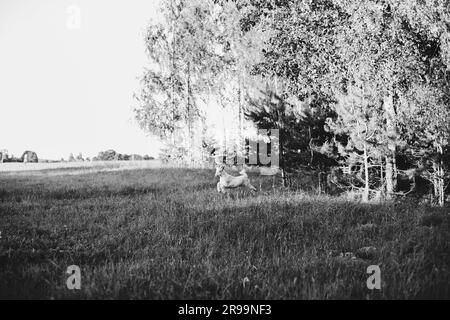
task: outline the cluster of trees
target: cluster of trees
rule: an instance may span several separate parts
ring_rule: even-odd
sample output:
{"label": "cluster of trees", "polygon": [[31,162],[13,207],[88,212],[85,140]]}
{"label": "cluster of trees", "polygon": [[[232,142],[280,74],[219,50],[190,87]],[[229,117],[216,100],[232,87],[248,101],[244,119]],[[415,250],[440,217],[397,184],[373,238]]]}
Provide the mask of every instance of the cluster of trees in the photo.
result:
{"label": "cluster of trees", "polygon": [[132,155],[117,153],[116,151],[112,150],[108,150],[100,152],[99,152],[98,156],[93,158],[92,160],[95,161],[118,161],[116,160],[122,161],[143,160],[153,160],[154,158],[147,155],[141,156],[142,155],[132,154]]}
{"label": "cluster of trees", "polygon": [[417,179],[428,181],[435,202],[444,206],[449,179],[450,103],[449,81],[450,59],[450,9],[446,0],[307,0],[301,1],[279,0],[163,0],[162,10],[165,21],[149,25],[146,36],[147,51],[154,67],[146,71],[142,79],[142,90],[137,96],[136,118],[143,128],[175,144],[175,136],[185,131],[182,155],[192,158],[194,127],[205,118],[198,105],[214,100],[229,108],[235,108],[241,132],[243,117],[252,120],[257,128],[278,128],[280,132],[280,165],[284,172],[292,172],[304,165],[324,169],[339,164],[343,176],[332,180],[341,187],[359,190],[363,201],[381,195],[387,198],[414,191]]}
{"label": "cluster of trees", "polygon": [[208,152],[216,141],[205,123],[205,114],[201,106],[213,103],[236,111],[236,128],[228,130],[237,130],[236,140],[243,140],[244,101],[246,89],[246,64],[250,63],[252,52],[251,48],[255,47],[255,54],[261,50],[252,41],[261,42],[258,38],[242,31],[239,20],[240,12],[234,3],[195,0],[183,1],[163,1],[161,14],[163,21],[159,23],[153,23],[148,27],[145,40],[152,67],[146,70],[142,78],[142,91],[135,95],[138,102],[136,117],[142,128],[167,141],[161,159],[186,160],[187,163],[200,162],[208,159]]}
{"label": "cluster of trees", "polygon": [[[73,154],[74,153],[70,153],[67,159],[67,162],[75,162],[90,161],[90,159],[88,158],[84,159],[82,155],[82,153],[79,153],[75,158]],[[61,160],[64,161],[64,159]]]}
{"label": "cluster of trees", "polygon": [[17,157],[12,154],[11,154],[5,149],[1,150],[0,151],[0,163],[13,162],[22,162],[26,163],[28,162],[35,163],[40,162],[36,153],[32,151],[24,151],[24,152],[21,157]]}
{"label": "cluster of trees", "polygon": [[67,160],[69,162],[95,161],[116,161],[149,160],[153,160],[155,158],[147,155],[141,156],[143,155],[133,154],[131,155],[118,153],[114,150],[108,150],[99,152],[97,156],[92,158],[93,159],[88,158],[84,159],[81,153],[79,153],[76,158],[71,152]]}

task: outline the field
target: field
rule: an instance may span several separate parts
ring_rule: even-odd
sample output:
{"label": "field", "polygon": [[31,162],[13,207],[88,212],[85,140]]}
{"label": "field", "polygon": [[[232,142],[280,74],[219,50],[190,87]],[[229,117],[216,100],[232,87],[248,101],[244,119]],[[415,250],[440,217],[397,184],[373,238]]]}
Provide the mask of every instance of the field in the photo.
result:
{"label": "field", "polygon": [[[0,172],[10,173],[12,172],[35,171],[45,171],[49,172],[49,170],[73,169],[74,174],[103,171],[124,170],[141,168],[156,168],[162,166],[159,160],[152,160],[150,161],[101,161],[69,162],[50,162],[28,163],[15,162],[7,163],[1,163],[0,168]],[[60,171],[53,171],[59,175]]]}
{"label": "field", "polygon": [[[122,168],[96,170],[82,167],[0,173],[0,298],[47,299],[69,298],[128,299],[387,299],[450,298],[450,221],[448,210],[418,205],[412,201],[383,204],[363,204],[316,193],[313,180],[306,175],[296,192],[272,187],[272,177],[250,176],[259,190],[256,196],[242,190],[225,196],[217,194],[212,170],[165,168]],[[381,272],[381,290],[369,290],[366,285],[368,265],[379,265]],[[81,268],[81,290],[68,290],[66,268],[75,264]]]}

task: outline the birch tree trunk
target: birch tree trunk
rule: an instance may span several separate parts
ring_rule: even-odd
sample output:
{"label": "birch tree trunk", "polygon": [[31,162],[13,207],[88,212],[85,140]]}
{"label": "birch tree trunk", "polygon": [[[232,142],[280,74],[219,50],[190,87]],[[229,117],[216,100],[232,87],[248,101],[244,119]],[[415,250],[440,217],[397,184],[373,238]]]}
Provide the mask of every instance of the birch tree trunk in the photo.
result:
{"label": "birch tree trunk", "polygon": [[191,111],[190,80],[190,65],[189,62],[187,66],[186,83],[186,89],[185,89],[187,108],[187,160],[190,166],[192,163],[192,146],[191,144],[192,140],[191,115]]}
{"label": "birch tree trunk", "polygon": [[442,207],[445,205],[445,193],[444,168],[444,164],[442,159],[443,153],[443,149],[441,145],[438,145],[437,148],[438,153],[440,157],[440,159],[435,161],[433,165],[434,169],[434,173],[435,177],[434,181],[435,196],[438,201],[438,205]]}
{"label": "birch tree trunk", "polygon": [[386,166],[385,170],[386,188],[386,195],[387,199],[391,199],[394,193],[397,183],[397,179],[396,164],[395,160],[396,156],[396,133],[395,118],[396,114],[394,106],[393,97],[392,93],[384,97],[383,104],[385,114],[386,122],[386,129],[388,137],[388,153],[386,156]]}
{"label": "birch tree trunk", "polygon": [[238,131],[239,136],[238,138],[239,147],[238,149],[240,153],[242,150],[242,138],[243,134],[242,121],[242,108],[243,110],[242,103],[242,93],[241,82],[239,78],[238,79],[238,113],[239,129],[239,133]]}
{"label": "birch tree trunk", "polygon": [[365,185],[362,200],[364,202],[368,202],[369,200],[369,174],[368,161],[367,144],[368,143],[364,142],[364,177]]}

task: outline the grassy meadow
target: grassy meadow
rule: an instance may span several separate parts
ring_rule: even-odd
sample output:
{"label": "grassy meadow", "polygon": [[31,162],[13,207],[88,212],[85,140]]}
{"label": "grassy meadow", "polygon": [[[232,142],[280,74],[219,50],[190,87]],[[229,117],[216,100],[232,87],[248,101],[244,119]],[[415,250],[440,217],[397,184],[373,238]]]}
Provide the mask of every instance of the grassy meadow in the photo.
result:
{"label": "grassy meadow", "polygon": [[[245,191],[235,191],[228,195],[217,194],[213,170],[163,168],[99,171],[76,167],[37,171],[0,173],[0,298],[75,299],[97,298],[102,299],[389,299],[450,298],[450,221],[448,210],[419,205],[413,201],[384,204],[365,204],[347,201],[343,197],[320,195],[315,192],[314,179],[305,174],[296,192],[272,187],[272,177],[249,176],[259,191],[255,196]],[[382,283],[381,290],[369,290],[366,285],[368,265],[380,265]],[[81,270],[81,290],[69,290],[66,286],[66,268],[77,264]]]}

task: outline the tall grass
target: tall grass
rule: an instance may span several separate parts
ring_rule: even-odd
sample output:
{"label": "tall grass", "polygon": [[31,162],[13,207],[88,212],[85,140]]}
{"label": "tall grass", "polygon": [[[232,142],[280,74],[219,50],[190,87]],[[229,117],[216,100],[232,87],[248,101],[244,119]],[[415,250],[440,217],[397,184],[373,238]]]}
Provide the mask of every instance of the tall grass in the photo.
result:
{"label": "tall grass", "polygon": [[[238,191],[226,196],[216,193],[212,170],[169,169],[165,168],[102,172],[64,171],[50,175],[44,171],[31,174],[0,174],[0,298],[99,298],[176,299],[389,299],[450,298],[450,219],[446,210],[417,205],[413,203],[363,204],[312,193],[313,181],[303,181],[303,191],[294,192],[272,188],[272,178],[250,177],[255,185],[263,188],[254,196],[244,191]],[[69,291],[66,286],[66,268],[73,264],[81,267],[81,290]],[[381,290],[370,291],[366,286],[368,265],[380,265],[382,284]],[[370,254],[363,254],[362,247],[374,247]]]}

